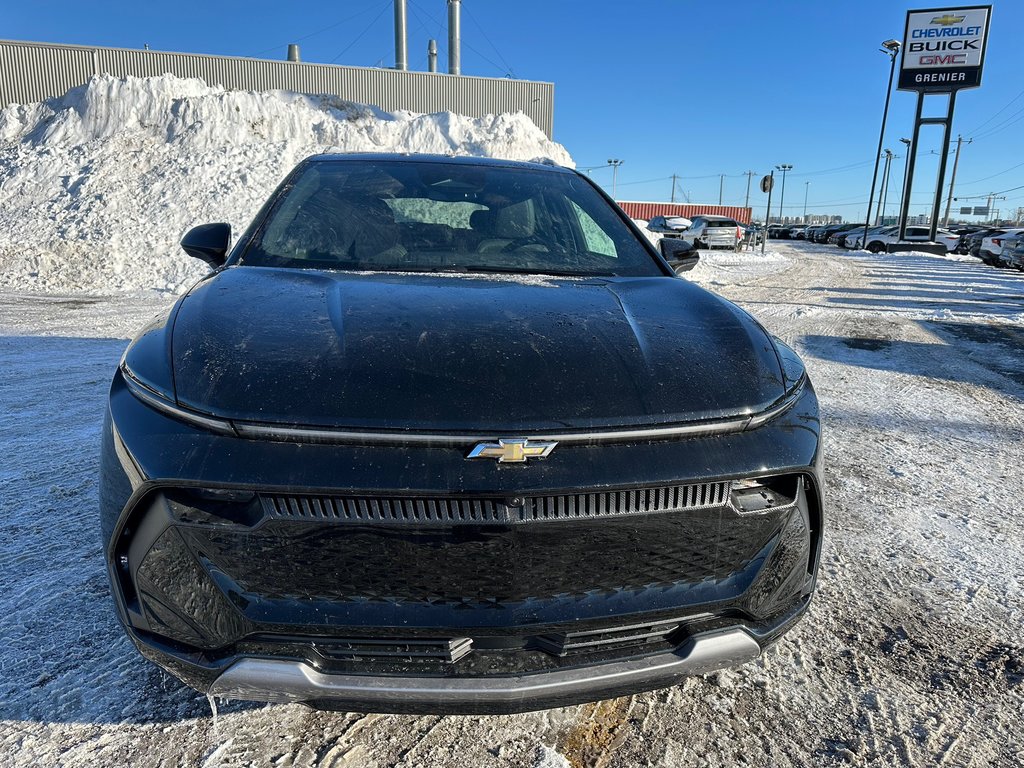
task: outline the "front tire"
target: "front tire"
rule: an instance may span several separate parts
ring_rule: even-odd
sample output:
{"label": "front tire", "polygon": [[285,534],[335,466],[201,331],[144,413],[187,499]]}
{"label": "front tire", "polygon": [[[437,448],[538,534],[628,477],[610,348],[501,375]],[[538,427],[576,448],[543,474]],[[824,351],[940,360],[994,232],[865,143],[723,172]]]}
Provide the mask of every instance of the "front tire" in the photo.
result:
{"label": "front tire", "polygon": [[883,249],[883,244],[877,241],[874,241],[868,244],[867,249],[870,253],[876,254],[880,253]]}

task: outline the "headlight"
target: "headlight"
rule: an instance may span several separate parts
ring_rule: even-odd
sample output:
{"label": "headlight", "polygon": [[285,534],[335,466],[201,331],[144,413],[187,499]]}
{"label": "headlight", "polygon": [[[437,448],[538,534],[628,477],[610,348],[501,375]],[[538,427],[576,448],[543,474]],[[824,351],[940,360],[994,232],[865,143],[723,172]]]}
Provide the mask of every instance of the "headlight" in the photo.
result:
{"label": "headlight", "polygon": [[139,378],[126,361],[122,360],[119,370],[128,389],[135,397],[150,407],[174,419],[221,434],[237,435],[230,422],[183,408],[177,405],[169,394],[155,389]]}

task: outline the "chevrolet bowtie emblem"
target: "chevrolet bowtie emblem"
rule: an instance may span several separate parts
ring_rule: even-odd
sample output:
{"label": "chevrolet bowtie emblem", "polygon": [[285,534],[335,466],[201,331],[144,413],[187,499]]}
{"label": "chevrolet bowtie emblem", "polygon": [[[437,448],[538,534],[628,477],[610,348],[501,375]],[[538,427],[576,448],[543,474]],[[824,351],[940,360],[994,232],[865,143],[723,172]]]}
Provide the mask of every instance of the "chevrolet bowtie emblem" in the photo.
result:
{"label": "chevrolet bowtie emblem", "polygon": [[468,455],[467,459],[495,459],[500,463],[523,463],[532,458],[546,458],[556,446],[557,442],[532,441],[528,439],[500,439],[495,443],[486,442],[477,444]]}
{"label": "chevrolet bowtie emblem", "polygon": [[948,26],[964,22],[965,16],[957,16],[950,14],[944,14],[946,15],[935,17],[933,18],[930,23],[944,26]]}

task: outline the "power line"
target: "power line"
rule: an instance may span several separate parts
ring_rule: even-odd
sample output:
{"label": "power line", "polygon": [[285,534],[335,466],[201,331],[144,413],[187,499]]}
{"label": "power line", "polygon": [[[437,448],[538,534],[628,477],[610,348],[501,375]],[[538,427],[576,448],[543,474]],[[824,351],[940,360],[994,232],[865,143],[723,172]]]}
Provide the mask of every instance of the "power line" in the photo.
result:
{"label": "power line", "polygon": [[975,134],[980,131],[981,128],[989,123],[997,117],[1019,99],[1024,95],[1024,90],[1023,90],[1008,102],[999,110],[989,118],[971,131],[966,132],[969,134]]}
{"label": "power line", "polygon": [[1023,166],[1024,166],[1024,163],[1020,163],[986,177],[968,182],[961,182],[962,185],[968,185],[985,181],[1007,173]]}
{"label": "power line", "polygon": [[[470,44],[464,38],[460,41],[462,46],[472,51],[485,61],[492,65],[493,67],[504,75],[511,72],[510,68],[502,66],[492,60]],[[424,8],[418,9],[439,25],[439,30],[443,29],[443,23],[438,20],[437,17]],[[416,13],[415,6],[409,6]]]}
{"label": "power line", "polygon": [[[624,182],[617,184],[620,186],[624,186],[642,184],[653,183],[667,180],[671,180],[671,175],[666,177],[660,177],[653,179],[644,180],[640,181]],[[689,178],[694,178],[692,177],[686,177]]]}
{"label": "power line", "polygon": [[327,26],[320,28],[313,32],[300,37],[290,39],[287,43],[283,43],[251,54],[252,56],[256,57],[269,52],[280,49],[291,43],[301,42],[347,23],[367,13],[372,10],[372,5],[366,7],[357,13]]}
{"label": "power line", "polygon": [[821,175],[851,170],[873,164],[873,159],[844,166],[816,171],[789,174],[794,177],[801,177]]}
{"label": "power line", "polygon": [[1014,124],[1024,119],[1024,106],[1021,109],[1010,115],[1007,119],[988,130],[975,136],[975,138],[986,138],[1002,131]]}
{"label": "power line", "polygon": [[469,2],[462,6],[470,20],[477,28],[481,34],[497,55],[500,61],[504,64],[509,76],[513,78],[516,76],[513,69],[504,58],[498,49],[488,36],[483,26],[478,23],[475,17],[469,9]]}
{"label": "power line", "polygon": [[387,9],[391,6],[392,0],[386,0],[378,13],[362,32],[347,46],[327,63],[333,63],[340,58],[363,38],[382,16]]}

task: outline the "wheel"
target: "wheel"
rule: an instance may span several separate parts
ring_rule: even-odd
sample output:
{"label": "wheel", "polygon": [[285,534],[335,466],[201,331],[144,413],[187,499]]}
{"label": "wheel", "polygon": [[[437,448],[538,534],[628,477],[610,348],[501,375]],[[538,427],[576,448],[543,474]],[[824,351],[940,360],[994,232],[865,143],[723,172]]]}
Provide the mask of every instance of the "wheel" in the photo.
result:
{"label": "wheel", "polygon": [[873,241],[868,244],[867,249],[870,252],[876,254],[881,252],[884,250],[882,242],[877,241]]}

